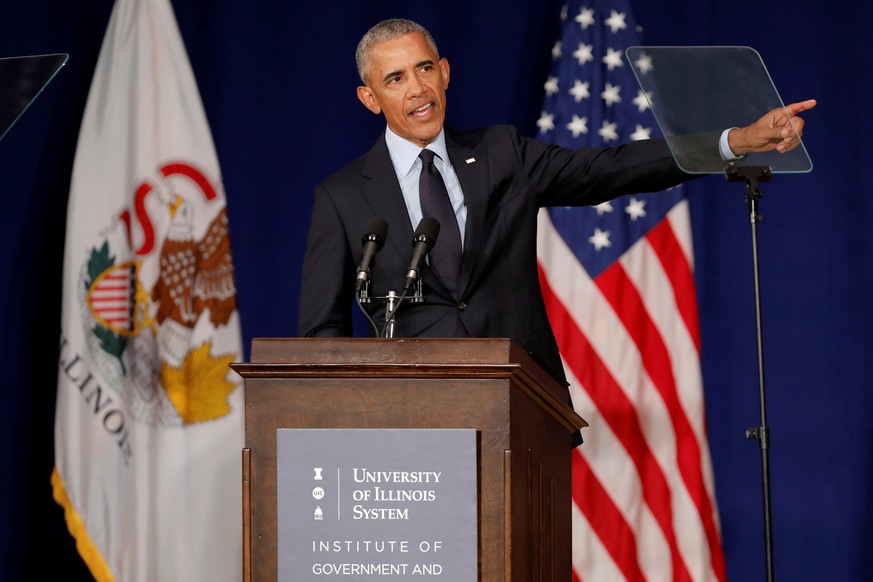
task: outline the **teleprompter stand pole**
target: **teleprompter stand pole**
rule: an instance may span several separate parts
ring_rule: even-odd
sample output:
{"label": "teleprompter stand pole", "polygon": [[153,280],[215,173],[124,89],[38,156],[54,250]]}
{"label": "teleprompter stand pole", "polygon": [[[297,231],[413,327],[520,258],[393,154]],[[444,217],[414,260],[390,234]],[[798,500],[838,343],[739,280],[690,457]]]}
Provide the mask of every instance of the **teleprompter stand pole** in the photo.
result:
{"label": "teleprompter stand pole", "polygon": [[751,227],[756,325],[760,410],[761,421],[760,426],[747,429],[745,438],[759,441],[761,453],[763,494],[766,580],[770,582],[774,581],[769,466],[769,430],[766,417],[766,405],[763,354],[763,342],[760,287],[757,232],[757,223],[763,218],[758,212],[758,203],[762,195],[758,183],[771,180],[772,168],[764,166],[753,166],[741,167],[730,165],[725,170],[727,181],[732,182],[745,182],[747,190],[746,195]]}

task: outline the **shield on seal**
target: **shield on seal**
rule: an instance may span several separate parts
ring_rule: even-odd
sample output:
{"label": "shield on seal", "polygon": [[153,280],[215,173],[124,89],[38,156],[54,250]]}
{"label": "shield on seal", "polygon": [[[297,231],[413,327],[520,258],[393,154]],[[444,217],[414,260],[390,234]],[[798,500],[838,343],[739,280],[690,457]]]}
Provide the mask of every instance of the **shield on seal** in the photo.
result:
{"label": "shield on seal", "polygon": [[138,328],[135,315],[137,303],[137,272],[139,264],[137,261],[127,261],[108,268],[99,275],[92,283],[86,295],[86,301],[92,314],[99,323],[115,333],[127,336],[136,335]]}

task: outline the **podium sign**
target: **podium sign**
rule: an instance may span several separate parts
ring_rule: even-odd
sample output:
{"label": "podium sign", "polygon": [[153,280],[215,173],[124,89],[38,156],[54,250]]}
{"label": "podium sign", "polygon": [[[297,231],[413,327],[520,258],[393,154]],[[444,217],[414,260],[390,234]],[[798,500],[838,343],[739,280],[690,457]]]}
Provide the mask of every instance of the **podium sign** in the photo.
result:
{"label": "podium sign", "polygon": [[[566,388],[535,363],[521,348],[505,338],[313,338],[259,338],[252,342],[251,362],[231,365],[245,380],[246,414],[246,445],[242,452],[243,538],[243,581],[272,582],[279,580],[367,580],[386,577],[403,580],[438,576],[441,580],[491,582],[571,579],[571,466],[573,433],[588,424],[568,406]],[[380,543],[381,553],[361,542],[407,542],[394,556],[385,551],[389,543]],[[324,484],[314,484],[318,467]]]}
{"label": "podium sign", "polygon": [[393,577],[477,582],[478,578],[477,557],[477,503],[476,430],[469,429],[277,429],[277,488],[278,580],[283,581],[312,581],[335,577],[365,581]]}

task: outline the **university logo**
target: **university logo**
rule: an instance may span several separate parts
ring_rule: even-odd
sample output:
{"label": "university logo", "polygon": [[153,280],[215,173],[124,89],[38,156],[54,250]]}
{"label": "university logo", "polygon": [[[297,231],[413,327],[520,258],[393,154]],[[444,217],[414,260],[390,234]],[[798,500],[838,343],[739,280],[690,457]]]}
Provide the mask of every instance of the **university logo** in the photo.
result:
{"label": "university logo", "polygon": [[211,180],[191,163],[173,161],[158,168],[162,177],[155,183],[143,180],[135,191],[133,208],[119,211],[90,251],[80,272],[79,303],[89,351],[106,384],[126,402],[134,417],[153,426],[181,426],[221,418],[231,411],[228,397],[237,385],[227,380],[230,362],[237,356],[234,350],[215,341],[221,328],[226,327],[236,310],[236,291],[226,208]]}

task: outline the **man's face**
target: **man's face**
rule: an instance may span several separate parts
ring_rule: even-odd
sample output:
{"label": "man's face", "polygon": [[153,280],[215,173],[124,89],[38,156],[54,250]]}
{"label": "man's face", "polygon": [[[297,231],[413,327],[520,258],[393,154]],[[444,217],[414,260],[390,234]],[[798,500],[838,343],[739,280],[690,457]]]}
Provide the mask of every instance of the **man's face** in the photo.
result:
{"label": "man's face", "polygon": [[424,36],[418,32],[374,45],[371,55],[367,86],[358,87],[357,94],[360,101],[375,114],[383,113],[391,130],[399,136],[423,147],[437,136],[441,130],[445,119],[445,100],[449,79],[449,66],[446,58],[437,61],[437,57],[429,47]]}

